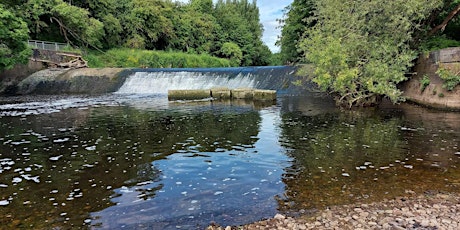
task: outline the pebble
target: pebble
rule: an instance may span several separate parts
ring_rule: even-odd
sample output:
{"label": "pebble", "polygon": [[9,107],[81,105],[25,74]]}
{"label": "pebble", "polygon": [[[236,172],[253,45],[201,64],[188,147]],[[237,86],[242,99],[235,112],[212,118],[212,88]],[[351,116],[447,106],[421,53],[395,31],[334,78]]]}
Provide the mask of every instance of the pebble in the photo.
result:
{"label": "pebble", "polygon": [[302,230],[309,229],[392,229],[396,230],[403,229],[457,229],[460,225],[460,218],[456,218],[460,210],[460,194],[439,194],[398,198],[368,204],[335,206],[330,207],[326,210],[321,210],[309,216],[305,215],[294,218],[280,214],[276,214],[274,218],[253,223],[241,226],[229,226],[223,227],[216,225],[209,226],[205,230],[223,230],[240,229],[244,230],[259,229],[298,229]]}

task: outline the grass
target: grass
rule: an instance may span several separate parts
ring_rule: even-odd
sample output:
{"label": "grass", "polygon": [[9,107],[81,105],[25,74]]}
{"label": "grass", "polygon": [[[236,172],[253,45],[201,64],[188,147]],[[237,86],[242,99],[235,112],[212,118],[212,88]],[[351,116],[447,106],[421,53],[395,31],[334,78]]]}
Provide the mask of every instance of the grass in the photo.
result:
{"label": "grass", "polygon": [[94,68],[109,67],[132,68],[186,68],[209,67],[228,67],[232,66],[231,61],[227,59],[219,58],[204,54],[189,54],[177,52],[152,51],[148,50],[125,49],[112,49],[103,53],[94,51],[89,53],[84,57],[88,62],[89,66]]}

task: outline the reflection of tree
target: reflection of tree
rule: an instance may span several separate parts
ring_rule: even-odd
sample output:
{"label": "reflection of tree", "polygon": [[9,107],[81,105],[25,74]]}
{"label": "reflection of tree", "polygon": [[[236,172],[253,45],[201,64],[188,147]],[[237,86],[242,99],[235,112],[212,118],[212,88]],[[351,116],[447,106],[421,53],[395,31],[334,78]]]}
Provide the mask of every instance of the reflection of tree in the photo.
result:
{"label": "reflection of tree", "polygon": [[[219,149],[231,149],[239,145],[253,145],[258,132],[260,117],[258,112],[250,110],[210,111],[191,111],[185,112],[163,111],[141,111],[126,107],[104,107],[89,109],[84,125],[75,127],[75,123],[65,119],[49,119],[49,115],[40,115],[29,118],[29,122],[24,122],[18,118],[8,118],[8,126],[16,127],[12,135],[6,124],[2,127],[2,136],[14,140],[25,140],[31,143],[21,145],[5,144],[0,146],[2,157],[8,157],[15,160],[15,168],[31,168],[31,174],[40,176],[40,183],[26,182],[2,188],[0,200],[6,199],[11,194],[17,193],[11,204],[0,210],[0,224],[13,229],[21,225],[37,228],[47,228],[69,226],[82,226],[84,220],[89,217],[89,213],[99,211],[115,204],[110,200],[115,196],[113,189],[124,186],[136,188],[142,199],[153,198],[161,186],[161,172],[151,163],[174,153],[191,153],[195,156],[202,156]],[[13,177],[18,176],[12,169],[0,174],[1,183],[11,182]],[[45,135],[41,139],[31,133],[35,130]],[[74,114],[75,110],[66,110],[58,114]],[[56,161],[50,161],[49,157],[63,155]],[[30,152],[30,156],[20,154],[23,152]],[[53,142],[65,138],[69,138],[65,141]],[[38,131],[38,127],[48,127]],[[197,152],[207,152],[202,154]]]}
{"label": "reflection of tree", "polygon": [[[350,199],[368,196],[375,185],[374,178],[379,177],[374,170],[383,166],[387,166],[397,160],[404,160],[406,144],[399,131],[400,118],[383,119],[381,116],[356,112],[343,112],[339,114],[326,114],[308,117],[294,112],[283,115],[281,144],[291,150],[287,153],[294,159],[292,167],[286,169],[283,180],[286,185],[286,197],[279,199],[281,209],[288,208],[293,205],[299,208],[309,208],[340,203]],[[362,166],[363,170],[359,171],[355,168]],[[364,165],[368,170],[364,172]]]}

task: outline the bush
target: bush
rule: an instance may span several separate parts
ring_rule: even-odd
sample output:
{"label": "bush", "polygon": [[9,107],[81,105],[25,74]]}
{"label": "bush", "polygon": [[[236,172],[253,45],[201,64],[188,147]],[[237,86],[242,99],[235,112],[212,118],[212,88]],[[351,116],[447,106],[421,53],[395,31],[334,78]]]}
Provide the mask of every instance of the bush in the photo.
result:
{"label": "bush", "polygon": [[453,47],[459,47],[460,45],[460,41],[453,40],[448,38],[444,35],[439,36],[431,37],[427,40],[426,40],[421,44],[420,49],[423,52],[429,52],[446,48]]}
{"label": "bush", "polygon": [[90,67],[101,67],[144,68],[186,68],[209,67],[228,67],[232,66],[231,61],[227,59],[219,58],[204,54],[188,54],[177,52],[151,51],[147,50],[127,49],[111,49],[104,53],[96,53],[94,52],[87,55],[85,57]]}
{"label": "bush", "polygon": [[446,69],[442,67],[440,67],[436,73],[438,74],[440,78],[444,80],[443,87],[450,91],[452,91],[456,86],[460,84],[460,73],[452,73],[451,70]]}
{"label": "bush", "polygon": [[421,81],[421,91],[423,92],[430,83],[430,80],[428,76],[426,75],[424,75]]}

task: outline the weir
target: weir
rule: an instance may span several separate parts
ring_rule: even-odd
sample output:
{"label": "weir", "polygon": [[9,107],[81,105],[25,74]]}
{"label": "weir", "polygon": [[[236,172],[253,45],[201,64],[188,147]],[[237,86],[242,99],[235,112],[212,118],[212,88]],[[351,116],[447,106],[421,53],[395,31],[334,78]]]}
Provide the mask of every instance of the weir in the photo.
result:
{"label": "weir", "polygon": [[277,90],[280,94],[293,88],[292,81],[296,80],[294,74],[297,67],[285,66],[271,66],[269,67],[245,67],[223,68],[184,68],[179,69],[175,68],[163,69],[133,69],[131,74],[125,81],[116,93],[121,94],[167,94],[169,90],[186,90],[209,89],[217,87],[226,87],[230,89],[241,88],[251,88]]}
{"label": "weir", "polygon": [[298,67],[288,66],[268,66],[266,67],[244,67],[210,68],[173,68],[139,69],[105,68],[99,69],[91,68],[69,69],[56,70],[50,69],[40,71],[33,74],[28,77],[15,86],[11,94],[27,95],[28,94],[41,94],[45,95],[60,94],[104,94],[108,93],[125,94],[167,94],[168,90],[185,90],[208,89],[219,87],[223,87],[231,89],[242,88],[252,88],[259,89],[276,90],[278,94],[291,93],[300,88],[291,84],[300,78],[294,75]]}

